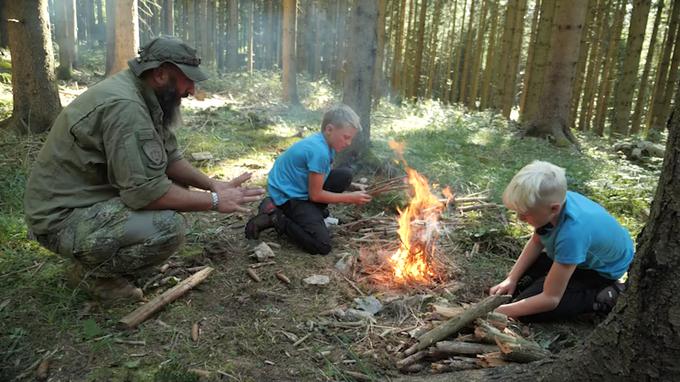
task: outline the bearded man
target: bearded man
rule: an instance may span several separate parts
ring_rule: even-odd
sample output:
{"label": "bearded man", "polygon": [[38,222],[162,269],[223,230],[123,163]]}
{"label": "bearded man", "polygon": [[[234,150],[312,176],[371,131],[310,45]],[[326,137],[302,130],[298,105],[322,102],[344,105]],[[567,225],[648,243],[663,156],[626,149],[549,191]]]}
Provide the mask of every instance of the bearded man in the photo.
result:
{"label": "bearded man", "polygon": [[93,86],[68,105],[55,120],[28,180],[24,199],[26,221],[30,232],[42,246],[73,261],[72,279],[76,279],[79,285],[98,299],[142,299],[142,291],[132,283],[139,274],[160,263],[179,250],[185,239],[185,222],[180,212],[213,210],[225,213],[248,210],[242,204],[258,200],[264,191],[259,188],[245,188],[241,185],[251,177],[248,172],[228,182],[211,179],[191,165],[181,154],[173,130],[179,123],[181,99],[194,94],[194,83],[208,78],[199,67],[200,61],[195,50],[176,38],[162,36],[154,39],[140,49],[139,56],[128,61],[129,68]]}

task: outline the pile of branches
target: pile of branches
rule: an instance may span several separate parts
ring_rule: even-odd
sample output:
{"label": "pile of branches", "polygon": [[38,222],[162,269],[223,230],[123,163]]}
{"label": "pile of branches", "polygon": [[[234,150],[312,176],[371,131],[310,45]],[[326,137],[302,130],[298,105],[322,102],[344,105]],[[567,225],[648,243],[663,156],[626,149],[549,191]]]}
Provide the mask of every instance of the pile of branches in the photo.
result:
{"label": "pile of branches", "polygon": [[[465,310],[454,315],[437,326],[417,337],[417,342],[401,353],[396,363],[397,369],[403,373],[416,373],[428,369],[433,373],[445,372],[505,365],[512,362],[523,363],[535,361],[548,357],[551,353],[534,341],[523,337],[518,330],[513,330],[506,315],[491,312],[498,306],[509,301],[511,296],[490,296]],[[472,333],[451,338],[467,330]]]}

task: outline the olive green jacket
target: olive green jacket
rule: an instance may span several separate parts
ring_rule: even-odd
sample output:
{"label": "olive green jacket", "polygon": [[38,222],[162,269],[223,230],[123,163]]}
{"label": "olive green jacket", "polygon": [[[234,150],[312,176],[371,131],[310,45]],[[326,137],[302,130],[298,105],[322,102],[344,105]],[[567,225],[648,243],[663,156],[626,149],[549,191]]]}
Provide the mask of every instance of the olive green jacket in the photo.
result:
{"label": "olive green jacket", "polygon": [[182,158],[174,133],[162,125],[163,114],[154,91],[127,69],[95,85],[78,97],[58,115],[41,150],[28,180],[24,200],[26,222],[34,234],[46,234],[62,228],[73,209],[86,207],[118,196],[130,209],[140,209],[165,194],[172,184],[165,174],[168,164]]}

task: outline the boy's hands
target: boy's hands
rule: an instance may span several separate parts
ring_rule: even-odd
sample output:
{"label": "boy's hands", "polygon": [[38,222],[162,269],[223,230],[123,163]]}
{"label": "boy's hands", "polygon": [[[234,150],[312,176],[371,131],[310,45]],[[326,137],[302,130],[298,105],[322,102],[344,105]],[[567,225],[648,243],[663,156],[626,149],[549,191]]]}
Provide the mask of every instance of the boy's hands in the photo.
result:
{"label": "boy's hands", "polygon": [[354,191],[356,192],[347,193],[348,203],[356,204],[358,205],[362,205],[367,203],[371,201],[372,197],[367,193],[363,191]]}
{"label": "boy's hands", "polygon": [[506,278],[505,280],[489,289],[489,295],[502,295],[507,294],[512,295],[516,288],[517,282],[510,278]]}

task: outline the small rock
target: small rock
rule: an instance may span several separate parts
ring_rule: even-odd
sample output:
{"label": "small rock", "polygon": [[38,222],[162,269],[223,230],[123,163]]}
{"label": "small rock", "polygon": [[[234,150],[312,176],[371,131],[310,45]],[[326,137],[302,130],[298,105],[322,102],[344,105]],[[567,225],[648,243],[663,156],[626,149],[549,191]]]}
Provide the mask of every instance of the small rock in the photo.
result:
{"label": "small rock", "polygon": [[261,242],[261,243],[257,245],[254,249],[254,253],[252,257],[256,258],[258,262],[262,262],[266,261],[270,258],[276,257],[273,251],[265,242]]}
{"label": "small rock", "polygon": [[376,297],[372,296],[359,297],[354,299],[355,304],[356,302],[357,309],[370,313],[372,315],[376,314],[381,311],[383,307],[380,301]]}
{"label": "small rock", "polygon": [[354,309],[351,309],[351,308],[346,310],[346,312],[345,319],[351,321],[359,320],[368,321],[373,323],[377,322],[376,321],[372,313],[366,311]]}
{"label": "small rock", "polygon": [[330,280],[329,276],[323,275],[313,275],[302,280],[304,282],[309,285],[327,285],[330,281]]}
{"label": "small rock", "polygon": [[347,253],[346,253],[342,255],[342,257],[336,262],[335,267],[335,269],[339,272],[343,274],[348,274],[351,270],[354,264],[355,258],[355,257]]}

